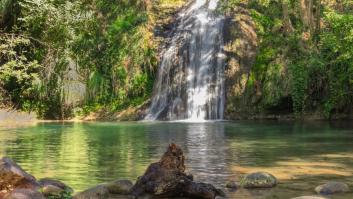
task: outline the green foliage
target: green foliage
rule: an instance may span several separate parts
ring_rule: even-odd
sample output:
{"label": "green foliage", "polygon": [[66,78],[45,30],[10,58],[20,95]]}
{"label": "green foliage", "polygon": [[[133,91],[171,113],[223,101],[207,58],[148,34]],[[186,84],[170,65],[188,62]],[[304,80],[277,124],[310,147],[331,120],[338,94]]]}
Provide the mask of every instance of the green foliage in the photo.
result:
{"label": "green foliage", "polygon": [[[0,100],[24,110],[36,110],[41,118],[61,119],[70,116],[74,113],[83,114],[103,108],[115,111],[140,104],[151,96],[157,61],[157,46],[153,39],[154,14],[148,8],[149,1],[61,0],[1,0],[0,8]],[[320,4],[322,28],[311,33],[304,27],[298,0],[222,0],[220,10],[230,13],[240,6],[248,11],[256,25],[258,40],[258,52],[248,78],[247,93],[257,90],[262,96],[256,102],[256,107],[265,108],[278,106],[283,99],[290,98],[294,112],[298,117],[306,110],[321,110],[329,117],[336,112],[344,112],[353,102],[353,4],[349,0],[328,4]],[[78,81],[86,85],[85,97],[75,104],[67,103],[65,85],[71,81]],[[184,1],[163,0],[152,4],[180,6]],[[288,8],[287,18],[291,23],[291,31],[286,31],[283,7],[285,3]],[[76,80],[68,74],[73,70],[78,73]],[[69,67],[70,60],[78,64],[75,68]]]}
{"label": "green foliage", "polygon": [[113,31],[109,34],[116,34],[133,30],[135,28],[140,24],[146,22],[147,18],[147,17],[144,13],[136,12],[136,10],[132,9],[125,11],[125,14],[121,16],[118,16],[111,26],[111,31]]}
{"label": "green foliage", "polygon": [[353,31],[353,14],[341,14],[331,11],[329,11],[325,13],[325,18],[327,25],[320,35],[319,49],[326,64],[325,68],[326,74],[325,80],[328,81],[328,96],[325,102],[325,112],[328,117],[333,110],[338,111],[345,110],[347,105],[353,103]]}
{"label": "green foliage", "polygon": [[26,109],[30,109],[32,105],[37,98],[38,94],[38,88],[40,83],[39,74],[40,66],[36,60],[32,60],[28,58],[30,53],[33,49],[30,45],[31,43],[29,39],[24,37],[11,34],[4,34],[0,36],[0,88],[4,91],[0,93],[0,98],[9,100],[10,101],[20,108]]}
{"label": "green foliage", "polygon": [[300,62],[297,62],[299,63],[289,65],[289,68],[291,76],[291,95],[293,103],[293,108],[296,115],[298,118],[304,111],[305,107],[305,103],[307,92],[307,68],[306,68],[304,63]]}
{"label": "green foliage", "polygon": [[[335,113],[349,112],[353,99],[353,19],[352,4],[348,1],[324,3],[320,4],[321,12],[319,18],[315,13],[314,20],[320,20],[322,29],[314,30],[318,27],[310,27],[310,32],[304,27],[304,23],[299,11],[302,9],[298,0],[272,0],[268,1],[256,0],[232,0],[230,1],[222,1],[222,9],[228,12],[238,6],[248,9],[256,26],[258,38],[258,50],[255,62],[252,66],[247,86],[249,91],[260,90],[261,96],[260,100],[256,100],[257,105],[249,104],[249,106],[255,106],[261,109],[272,108],[281,104],[284,99],[291,99],[294,114],[299,118],[307,111],[320,111],[329,118]],[[287,4],[288,14],[291,30],[285,30],[283,4]]]}
{"label": "green foliage", "polygon": [[144,97],[150,94],[148,87],[149,82],[153,81],[151,75],[156,65],[156,57],[155,48],[152,42],[152,35],[148,27],[148,18],[147,11],[142,8],[139,2],[125,2],[118,5],[112,2],[97,1],[99,6],[92,12],[103,13],[108,12],[110,15],[99,17],[93,17],[86,22],[79,30],[77,39],[73,43],[73,49],[75,54],[79,55],[79,64],[88,66],[90,71],[88,83],[88,88],[87,102],[90,104],[100,103],[107,104],[111,103],[116,104],[123,104],[136,98]]}
{"label": "green foliage", "polygon": [[[60,119],[73,115],[71,109],[77,106],[89,107],[82,110],[93,110],[101,106],[115,107],[117,99],[120,104],[134,104],[129,102],[135,99],[145,99],[151,92],[152,75],[156,65],[156,55],[152,37],[152,32],[149,26],[149,14],[144,1],[120,1],[116,2],[99,0],[80,1],[53,0],[5,0],[0,3],[0,30],[17,36],[16,46],[8,46],[10,39],[1,37],[2,48],[7,48],[1,53],[0,89],[1,93],[0,100],[15,103],[19,108],[27,110],[36,110],[39,116],[43,118]],[[68,75],[72,69],[68,66],[71,59],[78,64],[77,71],[80,77],[79,81],[86,84],[86,97],[76,105],[66,103],[67,91],[64,89],[68,79],[73,78]],[[4,23],[5,18],[12,19],[10,23]]]}
{"label": "green foliage", "polygon": [[71,199],[73,198],[72,194],[70,190],[66,190],[62,192],[58,195],[51,195],[45,197],[48,199]]}

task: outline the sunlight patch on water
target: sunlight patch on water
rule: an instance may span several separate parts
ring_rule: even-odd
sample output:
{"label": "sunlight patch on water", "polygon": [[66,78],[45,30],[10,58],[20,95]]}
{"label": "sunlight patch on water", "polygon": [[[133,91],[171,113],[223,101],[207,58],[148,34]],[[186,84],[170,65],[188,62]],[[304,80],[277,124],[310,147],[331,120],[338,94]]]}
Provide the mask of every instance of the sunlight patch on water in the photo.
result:
{"label": "sunlight patch on water", "polygon": [[297,159],[292,159],[285,161],[279,161],[274,163],[273,166],[266,167],[262,166],[257,167],[255,166],[235,166],[231,169],[235,172],[245,174],[260,171],[268,172],[272,174],[281,180],[288,180],[299,179],[308,175],[313,176],[317,175],[323,176],[328,175],[339,176],[343,176],[348,177],[353,175],[353,169],[344,164],[328,161],[321,161],[307,160],[296,158]]}
{"label": "sunlight patch on water", "polygon": [[331,158],[352,158],[353,161],[353,154],[347,153],[340,153],[338,154],[329,154],[317,155],[316,157]]}

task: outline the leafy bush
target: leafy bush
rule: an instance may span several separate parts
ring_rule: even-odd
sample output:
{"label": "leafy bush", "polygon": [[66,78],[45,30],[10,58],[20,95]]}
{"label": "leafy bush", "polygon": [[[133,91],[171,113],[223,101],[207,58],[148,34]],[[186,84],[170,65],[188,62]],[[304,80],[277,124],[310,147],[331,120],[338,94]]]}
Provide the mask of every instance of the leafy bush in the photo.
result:
{"label": "leafy bush", "polygon": [[39,72],[41,67],[36,59],[35,60],[28,58],[30,53],[34,49],[31,47],[31,43],[29,39],[22,36],[18,36],[14,34],[4,34],[0,36],[0,87],[4,92],[0,92],[1,98],[10,100],[13,103],[19,108],[30,109],[38,98],[38,90],[40,83]]}

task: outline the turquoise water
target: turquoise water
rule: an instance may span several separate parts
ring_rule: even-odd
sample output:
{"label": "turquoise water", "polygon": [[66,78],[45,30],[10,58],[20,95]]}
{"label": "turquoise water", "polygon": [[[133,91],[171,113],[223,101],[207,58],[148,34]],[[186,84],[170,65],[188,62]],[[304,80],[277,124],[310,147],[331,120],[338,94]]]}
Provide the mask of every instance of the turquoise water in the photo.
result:
{"label": "turquoise water", "polygon": [[[151,162],[157,161],[170,142],[174,142],[182,146],[186,155],[186,165],[189,172],[193,173],[196,180],[212,183],[223,189],[227,180],[238,180],[245,173],[256,171],[269,171],[279,178],[280,184],[275,189],[250,191],[241,189],[236,192],[228,192],[229,198],[287,198],[303,195],[314,195],[313,190],[316,186],[329,180],[335,180],[347,182],[353,190],[353,125],[349,122],[332,123],[324,122],[298,123],[284,122],[252,122],[181,123],[146,123],[142,122],[128,123],[40,123],[33,126],[17,128],[10,128],[0,127],[0,155],[12,158],[27,171],[38,178],[51,177],[59,179],[73,187],[77,192],[96,184],[120,178],[135,180]],[[332,198],[353,198],[353,193],[346,193]]]}

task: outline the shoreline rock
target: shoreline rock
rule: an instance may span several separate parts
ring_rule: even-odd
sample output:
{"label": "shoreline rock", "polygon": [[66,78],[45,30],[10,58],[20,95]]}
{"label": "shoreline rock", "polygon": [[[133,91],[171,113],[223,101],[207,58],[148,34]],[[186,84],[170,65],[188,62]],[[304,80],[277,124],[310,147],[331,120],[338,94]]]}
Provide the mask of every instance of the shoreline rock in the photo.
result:
{"label": "shoreline rock", "polygon": [[129,180],[114,180],[116,181],[109,182],[103,185],[108,189],[109,193],[114,194],[121,194],[125,195],[130,193],[133,186],[133,183]]}
{"label": "shoreline rock", "polygon": [[14,190],[4,197],[4,199],[45,199],[45,198],[42,193],[37,190],[33,189],[14,189]]}
{"label": "shoreline rock", "polygon": [[52,196],[58,197],[70,195],[73,193],[73,189],[62,182],[58,180],[48,178],[44,178],[38,181],[35,177],[29,174],[25,171],[11,159],[6,157],[0,158],[0,198],[9,199],[40,199]]}
{"label": "shoreline rock", "polygon": [[75,199],[104,199],[109,197],[109,195],[126,195],[127,198],[129,194],[133,185],[132,181],[126,180],[116,180],[114,181],[97,185],[78,193],[72,197]]}
{"label": "shoreline rock", "polygon": [[276,186],[277,184],[277,180],[272,174],[265,172],[254,172],[256,173],[252,173],[248,174],[245,176],[243,178],[240,182],[241,187],[249,189],[256,188],[271,188]]}
{"label": "shoreline rock", "polygon": [[5,157],[0,159],[0,199],[1,197],[1,193],[4,195],[16,189],[38,189],[40,186],[35,177],[31,175],[26,172],[18,165],[13,161],[9,158]]}
{"label": "shoreline rock", "polygon": [[328,195],[340,193],[344,193],[349,191],[349,188],[347,184],[340,182],[331,181],[321,185],[320,185],[315,188],[315,192],[319,194],[326,195]]}
{"label": "shoreline rock", "polygon": [[73,199],[104,199],[108,198],[109,194],[109,191],[107,187],[106,187],[102,184],[95,186],[81,192],[80,192],[73,196]]}

